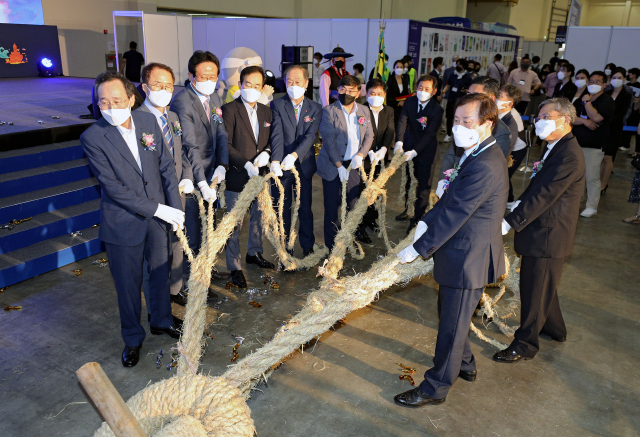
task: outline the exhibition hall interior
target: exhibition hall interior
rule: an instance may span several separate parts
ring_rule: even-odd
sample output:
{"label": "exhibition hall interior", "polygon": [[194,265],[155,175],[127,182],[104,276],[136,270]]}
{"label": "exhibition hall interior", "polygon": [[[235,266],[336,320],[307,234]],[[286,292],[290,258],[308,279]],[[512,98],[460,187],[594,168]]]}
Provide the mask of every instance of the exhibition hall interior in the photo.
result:
{"label": "exhibition hall interior", "polygon": [[640,436],[640,272],[635,251],[640,243],[640,0],[371,0],[0,0],[0,372],[1,436],[306,436],[577,436]]}

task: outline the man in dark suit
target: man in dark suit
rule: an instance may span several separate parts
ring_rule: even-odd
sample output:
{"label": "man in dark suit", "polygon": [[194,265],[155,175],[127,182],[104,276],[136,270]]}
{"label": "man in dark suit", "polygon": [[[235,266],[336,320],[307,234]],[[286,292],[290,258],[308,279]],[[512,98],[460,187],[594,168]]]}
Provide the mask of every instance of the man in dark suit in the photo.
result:
{"label": "man in dark suit", "polygon": [[[304,97],[309,82],[308,69],[296,65],[288,68],[284,74],[287,86],[287,95],[272,101],[270,105],[273,115],[273,122],[271,127],[272,171],[280,176],[280,180],[284,188],[284,207],[283,216],[285,235],[288,241],[291,225],[291,208],[295,178],[291,170],[295,167],[299,174],[300,181],[299,235],[304,257],[312,253],[315,240],[313,227],[312,198],[312,178],[316,171],[315,149],[313,145],[318,133],[322,116],[322,105]],[[276,186],[272,183],[272,195],[276,204],[279,197],[279,192]]]}
{"label": "man in dark suit", "polygon": [[[323,145],[317,160],[317,174],[322,178],[324,203],[324,235],[325,245],[331,250],[334,245],[334,240],[338,230],[338,213],[341,203],[342,181],[347,180],[347,209],[352,209],[357,201],[359,193],[361,178],[359,169],[373,142],[373,130],[371,124],[371,114],[366,106],[355,103],[355,99],[360,93],[360,81],[354,76],[346,76],[339,80],[338,91],[338,100],[324,108],[320,129]],[[357,240],[366,243],[371,241],[365,231],[364,226],[360,226],[355,235]],[[346,171],[350,164],[352,166],[351,171]]]}
{"label": "man in dark suit", "polygon": [[[388,161],[387,156],[387,151],[391,149],[395,136],[394,111],[391,107],[383,104],[386,96],[386,85],[383,80],[376,78],[368,81],[366,86],[367,92],[367,105],[372,116],[371,120],[374,136],[372,145],[368,153],[369,159],[369,163],[365,160],[364,164],[365,171],[369,174],[372,164],[374,167],[379,160]],[[378,214],[374,205],[368,207],[363,220],[363,225],[369,227],[375,231],[379,230],[376,221]],[[379,174],[380,167],[375,166],[375,177]],[[361,191],[365,185],[361,182]]]}
{"label": "man in dark suit", "polygon": [[572,132],[572,124],[576,117],[575,109],[569,100],[564,98],[552,98],[542,103],[536,126],[536,134],[549,143],[541,161],[534,164],[534,173],[530,183],[503,222],[503,235],[511,228],[515,229],[514,249],[522,257],[520,272],[521,325],[515,333],[514,339],[508,348],[495,354],[493,358],[497,361],[510,363],[533,358],[539,350],[539,334],[545,334],[555,341],[565,342],[567,333],[558,300],[557,289],[565,259],[571,254],[578,221],[580,204],[586,181],[585,161],[581,148]]}
{"label": "man in dark suit", "polygon": [[150,332],[155,335],[166,334],[179,339],[181,322],[172,317],[169,293],[169,235],[172,226],[174,231],[183,226],[184,218],[173,159],[163,142],[163,134],[154,116],[139,111],[131,114],[130,110],[134,102],[134,86],[120,73],[107,71],[96,77],[95,88],[103,118],[97,121],[83,133],[80,139],[91,169],[102,190],[100,238],[105,244],[118,298],[122,335],[125,345],[121,360],[124,367],[131,367],[137,364],[141,345],[145,337],[145,329],[140,325],[141,296],[140,292],[143,278],[143,261],[147,260],[150,277],[149,291]]}
{"label": "man in dark suit", "polygon": [[524,133],[523,126],[520,114],[514,109],[521,100],[522,92],[517,86],[510,84],[506,84],[501,87],[499,97],[496,101],[500,118],[502,122],[506,124],[510,131],[511,135],[511,143],[512,143],[510,155],[512,159],[509,168],[509,195],[507,208],[513,207],[513,188],[511,179],[520,165],[526,155],[527,149],[526,144],[521,137],[521,131],[524,138]]}
{"label": "man in dark suit", "polygon": [[[174,97],[170,109],[178,115],[182,131],[181,141],[187,158],[191,164],[194,181],[199,188],[205,201],[216,201],[216,192],[209,185],[215,177],[220,184],[225,177],[229,162],[228,153],[228,138],[222,119],[220,98],[215,91],[219,70],[219,62],[216,56],[210,52],[196,51],[189,60],[188,65],[190,83]],[[187,196],[185,203],[185,226],[190,248],[197,254],[201,244],[201,222],[198,204],[194,196]],[[212,279],[227,279],[230,273],[219,272],[213,267]],[[187,283],[190,272],[190,263],[185,259],[183,273],[184,282]],[[215,293],[209,292],[209,298],[216,298]]]}
{"label": "man in dark suit", "polygon": [[[229,169],[225,194],[228,211],[232,209],[250,177],[257,176],[261,173],[266,174],[271,152],[270,132],[273,120],[271,108],[258,102],[264,85],[265,77],[264,69],[258,66],[248,66],[241,71],[240,78],[241,97],[224,105],[222,109],[222,115],[229,140]],[[273,264],[262,257],[263,232],[261,214],[257,202],[253,202],[250,209],[249,244],[245,260],[247,264],[254,264],[262,268],[275,268]],[[225,251],[227,267],[231,272],[231,280],[236,286],[245,288],[247,284],[241,266],[239,235],[242,225],[241,220],[227,243]]]}
{"label": "man in dark suit", "polygon": [[465,95],[472,83],[473,78],[467,73],[468,63],[466,59],[458,59],[456,62],[455,71],[444,81],[445,85],[443,92],[447,98],[446,119],[446,124],[447,134],[443,140],[443,142],[450,142],[452,138],[452,131],[455,103],[457,99]]}
{"label": "man in dark suit", "polygon": [[[432,98],[437,89],[437,79],[430,75],[424,75],[419,78],[416,96],[409,97],[404,104],[400,119],[397,125],[395,150],[403,150],[407,161],[414,160],[415,165],[414,172],[418,182],[414,216],[410,221],[407,233],[415,226],[425,213],[429,200],[431,185],[431,169],[438,147],[437,134],[441,123],[444,110],[436,99]],[[395,219],[399,220],[407,219],[406,210]]]}
{"label": "man in dark suit", "polygon": [[450,184],[441,198],[419,223],[414,243],[399,253],[400,262],[411,262],[419,255],[425,258],[432,256],[434,261],[433,276],[439,284],[438,309],[440,318],[433,367],[425,373],[425,379],[417,388],[395,396],[394,401],[401,406],[412,407],[443,403],[450,388],[457,377],[473,382],[477,375],[475,360],[469,344],[469,329],[473,313],[481,297],[485,284],[493,282],[505,273],[504,249],[501,234],[501,222],[508,196],[508,177],[506,160],[491,134],[492,128],[498,119],[496,106],[486,95],[470,94],[458,99],[453,130],[457,142],[465,148],[464,159],[449,176]]}
{"label": "man in dark suit", "polygon": [[433,70],[429,74],[437,79],[437,90],[434,96],[439,103],[443,100],[442,92],[443,82],[442,75],[442,71],[444,63],[443,61],[443,57],[437,57],[433,59]]}

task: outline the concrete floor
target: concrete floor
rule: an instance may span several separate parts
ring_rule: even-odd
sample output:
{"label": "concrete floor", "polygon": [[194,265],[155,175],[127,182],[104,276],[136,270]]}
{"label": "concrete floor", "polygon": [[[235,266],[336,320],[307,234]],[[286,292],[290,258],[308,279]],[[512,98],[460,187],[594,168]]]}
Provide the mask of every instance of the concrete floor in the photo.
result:
{"label": "concrete floor", "polygon": [[[417,367],[416,382],[432,364],[437,328],[436,303],[437,285],[430,276],[386,291],[377,302],[348,316],[343,325],[338,325],[281,366],[249,401],[258,436],[640,436],[639,338],[640,306],[637,259],[639,227],[621,223],[622,218],[634,214],[636,206],[626,203],[633,172],[625,153],[620,152],[607,194],[602,199],[597,217],[580,220],[574,253],[566,264],[559,292],[569,335],[566,344],[544,341],[536,359],[507,366],[490,360],[496,349],[471,335],[479,373],[477,382],[457,381],[443,405],[412,410],[394,405],[392,396],[408,389],[407,383],[398,379],[398,363]],[[0,305],[23,305],[23,311],[0,312],[0,436],[87,436],[100,426],[101,419],[79,385],[74,372],[89,360],[99,362],[125,400],[152,382],[171,376],[166,366],[174,342],[167,336],[148,336],[142,348],[140,364],[130,370],[121,367],[119,355],[123,346],[120,336],[116,296],[110,272],[91,263],[102,254],[10,287],[0,294]],[[238,351],[241,357],[264,344],[287,318],[299,310],[318,283],[313,270],[293,274],[275,273],[280,289],[262,298],[263,308],[250,307],[245,293],[225,290],[222,283],[211,284],[218,294],[230,297],[219,310],[209,308],[207,317],[214,340],[208,339],[202,372],[220,375],[230,363],[235,333],[247,339]],[[392,242],[404,237],[406,223],[392,220],[400,210],[395,200],[400,178],[396,174],[389,182],[388,228]],[[384,249],[382,240],[374,236],[374,247],[365,247],[366,258],[358,262],[347,258],[343,274],[366,271]],[[315,226],[317,239],[322,242],[322,195],[320,179],[316,177],[314,196]],[[262,287],[261,270],[250,266],[245,271],[250,287]],[[508,343],[493,325],[485,328],[476,320],[485,333]],[[529,180],[519,171],[514,178],[518,194]],[[156,369],[156,355],[161,348],[165,356],[162,368]],[[265,239],[265,255],[271,259],[274,250]],[[174,315],[183,316],[184,308],[174,305]],[[504,240],[512,256],[512,235]],[[73,269],[83,269],[83,276],[75,277]],[[246,227],[241,241],[246,245]],[[508,322],[517,325],[518,316]]]}

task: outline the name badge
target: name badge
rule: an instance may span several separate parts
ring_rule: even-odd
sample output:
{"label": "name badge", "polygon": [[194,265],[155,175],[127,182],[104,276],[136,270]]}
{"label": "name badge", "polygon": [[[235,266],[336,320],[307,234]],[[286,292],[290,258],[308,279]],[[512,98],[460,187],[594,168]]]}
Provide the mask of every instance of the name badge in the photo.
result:
{"label": "name badge", "polygon": [[588,119],[588,116],[586,115],[580,115],[580,117],[584,119]]}
{"label": "name badge", "polygon": [[457,92],[458,91],[457,87],[452,87],[452,89],[450,89],[454,92]]}
{"label": "name badge", "polygon": [[525,85],[525,80],[520,80],[519,83],[519,85]]}

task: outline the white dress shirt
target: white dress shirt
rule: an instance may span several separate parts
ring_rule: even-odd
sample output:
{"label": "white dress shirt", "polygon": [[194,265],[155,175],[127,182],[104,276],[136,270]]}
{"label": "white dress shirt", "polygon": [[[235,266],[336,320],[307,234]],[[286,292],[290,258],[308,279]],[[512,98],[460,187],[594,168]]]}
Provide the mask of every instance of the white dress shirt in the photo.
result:
{"label": "white dress shirt", "polygon": [[253,108],[243,99],[242,100],[248,113],[249,119],[253,130],[256,143],[258,143],[259,130],[259,126],[257,112],[257,102]]}
{"label": "white dress shirt", "polygon": [[313,75],[314,89],[319,89],[319,85],[321,76],[325,69],[320,63],[316,68],[315,61],[313,64]]}
{"label": "white dress shirt", "polygon": [[384,106],[385,105],[381,105],[380,107],[376,108],[370,107],[372,115],[373,115],[376,125],[377,128],[379,125],[378,121],[379,115]]}
{"label": "white dress shirt", "polygon": [[294,109],[294,113],[296,118],[296,123],[300,122],[299,121],[299,117],[304,101],[304,95],[303,98],[299,104],[297,105],[292,101],[294,100],[291,101]]}
{"label": "white dress shirt", "polygon": [[340,104],[346,121],[348,139],[347,148],[345,153],[344,160],[350,160],[356,155],[359,148],[360,142],[360,131],[357,120],[358,119],[357,112],[358,107],[356,103],[353,104],[352,112],[348,113],[342,104]]}
{"label": "white dress shirt", "polygon": [[[136,137],[135,127],[134,125],[133,118],[131,118],[131,129],[124,128],[123,126],[117,126],[117,129],[122,136],[124,140],[129,148],[137,164],[142,172],[142,169],[138,146],[138,140]],[[154,142],[159,140],[154,138]]]}
{"label": "white dress shirt", "polygon": [[546,159],[550,152],[553,148],[558,142],[561,138],[552,143],[553,144],[548,144],[546,153],[545,154],[542,159],[543,161],[546,160]]}

